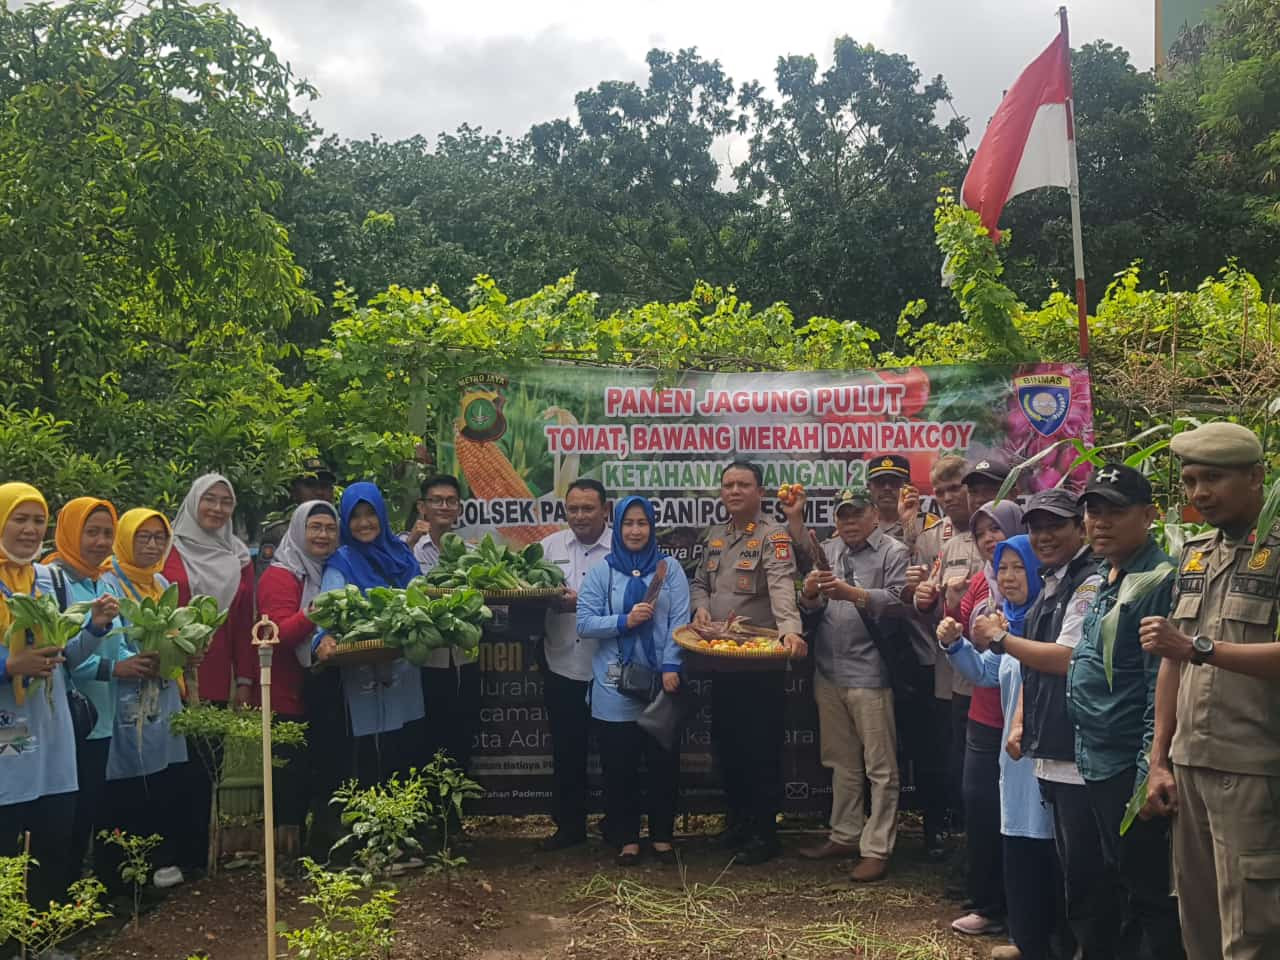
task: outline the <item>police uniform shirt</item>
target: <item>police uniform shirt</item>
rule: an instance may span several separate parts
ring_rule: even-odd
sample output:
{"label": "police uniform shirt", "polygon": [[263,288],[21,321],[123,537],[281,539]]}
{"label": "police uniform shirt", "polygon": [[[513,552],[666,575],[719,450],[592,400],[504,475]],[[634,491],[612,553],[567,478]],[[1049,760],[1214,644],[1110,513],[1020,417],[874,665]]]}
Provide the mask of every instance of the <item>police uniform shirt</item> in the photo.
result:
{"label": "police uniform shirt", "polygon": [[[937,562],[937,569],[932,578],[939,588],[939,600],[932,613],[930,622],[931,632],[944,615],[943,600],[947,581],[956,577],[969,579],[983,568],[985,562],[982,557],[972,533],[967,529],[955,530],[942,546]],[[973,688],[973,683],[951,667],[950,658],[938,657],[935,675],[935,696],[949,700],[950,695],[971,696]]]}
{"label": "police uniform shirt", "polygon": [[[1187,540],[1182,550],[1171,622],[1187,636],[1207,635],[1217,643],[1276,643],[1277,610],[1280,605],[1280,524],[1275,525],[1255,555],[1252,538],[1233,543],[1218,529]],[[1179,765],[1208,768],[1229,773],[1280,777],[1280,684],[1214,667],[1211,659],[1203,664],[1181,663],[1177,709],[1177,723],[1170,750],[1171,759]]]}
{"label": "police uniform shirt", "polygon": [[864,543],[851,549],[837,535],[821,545],[835,576],[867,590],[868,598],[865,610],[846,600],[826,600],[814,641],[815,667],[835,685],[846,688],[889,688],[889,673],[867,629],[864,616],[873,620],[903,616],[906,612],[901,598],[909,552],[904,545],[874,530]]}
{"label": "police uniform shirt", "polygon": [[938,518],[930,514],[923,514],[906,532],[906,542],[911,552],[913,564],[931,566],[941,553],[944,545],[955,536],[957,529],[949,517]]}
{"label": "police uniform shirt", "polygon": [[710,527],[704,539],[704,552],[691,583],[691,610],[706,609],[713,620],[726,620],[731,613],[749,619],[750,624],[761,627],[776,627],[780,635],[801,634],[802,628],[796,597],[796,565],[791,537],[785,528],[758,514],[755,519],[739,529],[732,523]]}

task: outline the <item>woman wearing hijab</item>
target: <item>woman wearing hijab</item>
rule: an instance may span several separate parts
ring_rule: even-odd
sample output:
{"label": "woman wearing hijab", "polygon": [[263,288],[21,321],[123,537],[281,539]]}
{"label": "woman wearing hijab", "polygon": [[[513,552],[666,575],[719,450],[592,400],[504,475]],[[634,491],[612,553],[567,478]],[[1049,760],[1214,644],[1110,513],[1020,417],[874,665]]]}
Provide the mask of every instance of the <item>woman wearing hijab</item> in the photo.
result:
{"label": "woman wearing hijab", "polygon": [[[611,554],[588,572],[579,594],[577,613],[578,636],[598,641],[588,699],[597,730],[605,784],[606,815],[612,836],[619,844],[618,865],[633,865],[640,859],[641,761],[647,769],[648,826],[650,843],[656,858],[665,863],[674,863],[673,834],[679,770],[679,746],[667,751],[635,722],[649,701],[622,691],[620,681],[624,668],[636,663],[661,676],[661,687],[670,694],[678,691],[683,656],[672,631],[690,621],[689,585],[680,564],[658,550],[652,505],[643,497],[631,496],[622,499],[614,510]],[[664,577],[654,601],[645,600],[660,566]]]}
{"label": "woman wearing hijab", "polygon": [[[138,652],[126,636],[114,637],[113,663],[108,673],[114,698],[111,714],[113,724],[106,768],[105,804],[101,814],[102,826],[138,835],[159,834],[163,841],[152,854],[155,886],[164,888],[183,882],[184,875],[178,863],[185,831],[192,829],[183,810],[184,784],[195,764],[189,763],[187,741],[169,731],[170,718],[183,708],[178,681],[157,676],[158,655]],[[127,511],[119,520],[114,540],[114,551],[102,578],[105,588],[138,604],[145,599],[158,600],[170,583],[161,573],[171,548],[172,536],[169,523],[159,511],[143,508]],[[100,843],[95,848],[96,873],[113,889],[123,889],[118,879],[119,849]],[[207,834],[207,823],[199,830],[202,843]]]}
{"label": "woman wearing hijab", "polygon": [[[1031,758],[1012,754],[1007,749],[1000,752],[1000,823],[1010,936],[1022,960],[1048,960],[1050,946],[1062,893],[1050,808],[1043,802]],[[1000,596],[999,610],[1010,631],[1025,634],[1026,620],[1042,588],[1038,562],[1027,536],[1020,535],[996,545],[993,559]],[[1002,739],[1008,744],[1014,724],[1023,680],[1018,660],[989,650],[979,653],[967,638],[961,637],[948,650],[953,666],[980,687],[998,686],[1004,716]]]}
{"label": "woman wearing hijab", "polygon": [[[113,596],[96,597],[83,630],[62,650],[46,645],[43,638],[28,631],[4,639],[12,621],[8,604],[0,601],[0,826],[0,856],[15,856],[21,849],[18,837],[29,830],[33,863],[28,879],[28,901],[42,907],[51,899],[61,899],[69,879],[77,873],[70,826],[75,817],[77,784],[75,735],[67,697],[67,676],[61,665],[77,666],[96,651],[118,611],[118,603]],[[0,597],[55,595],[54,574],[49,567],[34,562],[41,550],[49,519],[48,505],[38,490],[24,483],[0,483]]]}
{"label": "woman wearing hijab", "polygon": [[[226,621],[214,634],[198,668],[198,688],[201,699],[223,707],[231,701],[248,704],[258,669],[251,633],[254,617],[254,573],[248,549],[233,533],[233,517],[237,502],[232,485],[224,476],[211,472],[194,481],[172,525],[173,547],[164,565],[163,576],[179,587],[179,603],[186,605],[194,595],[211,595],[228,615]],[[192,763],[186,770],[182,804],[188,818],[180,836],[178,853],[182,869],[197,873],[207,867],[207,836],[212,786],[205,763]]]}
{"label": "woman wearing hijab", "polygon": [[[112,682],[112,672],[118,660],[118,637],[109,636],[100,643],[98,650],[69,673],[73,686],[93,703],[98,718],[87,738],[77,741],[77,811],[71,828],[75,863],[70,880],[78,879],[80,863],[87,853],[97,817],[102,809],[106,769],[113,720],[115,691]],[[44,558],[53,573],[55,591],[62,606],[92,600],[111,594],[102,576],[111,553],[117,518],[114,506],[108,501],[91,497],[80,497],[70,501],[59,511],[55,531],[55,552]]]}
{"label": "woman wearing hijab", "polygon": [[[307,670],[313,663],[312,640],[317,629],[307,615],[312,601],[320,591],[325,563],[338,546],[339,520],[336,508],[326,501],[312,500],[298,505],[269,567],[263,573],[257,587],[258,609],[279,627],[280,648],[272,663],[272,707],[283,720],[324,722],[320,714],[333,712],[334,703],[319,705],[317,710],[309,713],[306,703]],[[322,743],[312,736],[308,748],[290,748],[280,750],[287,763],[276,778],[275,809],[277,828],[277,847],[285,855],[296,854],[301,844],[300,835],[312,793],[312,759],[341,747],[325,738]],[[329,796],[339,783],[325,784],[315,811],[318,822],[327,811]]]}
{"label": "woman wearing hijab", "polygon": [[[1002,751],[1003,715],[998,687],[993,684],[974,687],[967,720],[962,786],[964,800],[968,858],[967,894],[973,909],[951,925],[958,932],[970,935],[999,933],[1004,927],[1006,904],[1001,851],[999,805],[999,758]],[[961,598],[949,587],[945,599],[947,615],[936,631],[941,646],[947,651],[967,632],[976,615],[1000,608],[1001,597],[993,560],[997,544],[1026,530],[1020,506],[1010,499],[983,505],[971,517],[970,528],[985,567],[971,579]]]}
{"label": "woman wearing hijab", "polygon": [[[423,734],[424,703],[419,669],[402,658],[385,664],[341,667],[341,679],[356,750],[356,773],[362,783],[380,782],[392,774],[405,771],[416,760],[415,749]],[[376,586],[403,588],[419,573],[419,565],[410,548],[392,533],[382,492],[372,482],[358,482],[346,488],[340,502],[340,546],[326,564],[321,585],[323,593],[355,584],[363,593]]]}

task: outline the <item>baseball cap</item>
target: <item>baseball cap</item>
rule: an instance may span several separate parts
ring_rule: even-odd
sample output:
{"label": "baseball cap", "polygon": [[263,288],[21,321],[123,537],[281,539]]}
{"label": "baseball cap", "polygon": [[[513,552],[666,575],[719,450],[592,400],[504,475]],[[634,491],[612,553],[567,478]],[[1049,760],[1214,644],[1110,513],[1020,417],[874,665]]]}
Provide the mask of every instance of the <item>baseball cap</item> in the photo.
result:
{"label": "baseball cap", "polygon": [[869,491],[864,487],[851,487],[843,489],[837,496],[835,503],[835,514],[838,515],[841,510],[846,507],[865,508],[871,505],[872,501]]}
{"label": "baseball cap", "polygon": [[988,456],[976,462],[964,477],[962,482],[966,485],[975,480],[993,482],[999,484],[1003,483],[1011,471],[1009,464],[1004,460],[995,456]]}
{"label": "baseball cap", "polygon": [[1036,493],[1032,495],[1023,511],[1024,518],[1029,519],[1032,514],[1038,511],[1046,512],[1057,517],[1077,519],[1082,517],[1082,508],[1077,502],[1077,497],[1065,489],[1057,488],[1050,488]]}
{"label": "baseball cap", "polygon": [[1152,488],[1147,478],[1134,468],[1121,464],[1107,463],[1096,471],[1078,500],[1081,505],[1085,504],[1089,497],[1097,497],[1119,506],[1146,505],[1152,503]]}

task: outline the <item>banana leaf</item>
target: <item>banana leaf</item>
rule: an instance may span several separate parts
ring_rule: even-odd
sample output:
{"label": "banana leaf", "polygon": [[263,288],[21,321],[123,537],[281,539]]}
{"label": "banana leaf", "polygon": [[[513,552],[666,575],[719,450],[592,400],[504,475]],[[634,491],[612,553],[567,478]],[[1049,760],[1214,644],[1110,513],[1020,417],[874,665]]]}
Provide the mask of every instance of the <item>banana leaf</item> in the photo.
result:
{"label": "banana leaf", "polygon": [[1174,570],[1173,565],[1166,561],[1149,571],[1127,574],[1121,584],[1116,601],[1109,612],[1103,617],[1100,625],[1104,662],[1104,670],[1109,688],[1113,688],[1114,655],[1120,611],[1123,605],[1140,601],[1158,588]]}

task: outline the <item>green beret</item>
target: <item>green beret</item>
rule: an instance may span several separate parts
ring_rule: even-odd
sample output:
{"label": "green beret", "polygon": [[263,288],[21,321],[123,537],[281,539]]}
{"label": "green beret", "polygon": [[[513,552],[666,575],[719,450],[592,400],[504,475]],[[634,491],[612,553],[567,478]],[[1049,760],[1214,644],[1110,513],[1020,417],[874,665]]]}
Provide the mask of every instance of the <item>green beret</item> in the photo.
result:
{"label": "green beret", "polygon": [[1222,421],[1215,421],[1176,435],[1172,438],[1170,448],[1173,453],[1184,461],[1215,466],[1246,466],[1258,463],[1264,458],[1260,441],[1252,431],[1239,424]]}

